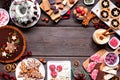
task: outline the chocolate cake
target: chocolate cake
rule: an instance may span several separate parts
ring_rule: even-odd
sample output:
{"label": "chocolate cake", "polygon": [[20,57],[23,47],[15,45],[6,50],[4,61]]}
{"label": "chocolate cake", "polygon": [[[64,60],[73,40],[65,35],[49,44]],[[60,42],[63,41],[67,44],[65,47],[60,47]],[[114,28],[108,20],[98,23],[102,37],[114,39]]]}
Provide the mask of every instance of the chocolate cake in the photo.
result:
{"label": "chocolate cake", "polygon": [[1,33],[0,38],[0,62],[5,63],[9,63],[17,61],[24,53],[26,48],[26,40],[22,32],[18,29],[12,26],[3,26],[5,27],[0,27],[0,35]]}

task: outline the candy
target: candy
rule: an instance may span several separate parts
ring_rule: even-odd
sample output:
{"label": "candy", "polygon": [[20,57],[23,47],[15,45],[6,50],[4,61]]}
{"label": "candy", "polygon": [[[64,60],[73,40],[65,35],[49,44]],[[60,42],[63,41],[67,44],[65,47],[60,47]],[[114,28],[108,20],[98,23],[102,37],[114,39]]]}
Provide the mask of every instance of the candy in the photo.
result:
{"label": "candy", "polygon": [[51,71],[55,71],[55,67],[56,69],[55,64],[54,66],[53,64],[49,66],[49,68]]}
{"label": "candy", "polygon": [[57,7],[52,5],[49,7],[53,10],[57,9],[55,8]]}
{"label": "candy", "polygon": [[85,15],[85,11],[83,9],[81,12],[82,17],[83,16]]}
{"label": "candy", "polygon": [[56,8],[53,12],[55,13],[53,14],[56,14],[60,11],[57,9]]}
{"label": "candy", "polygon": [[57,75],[57,72],[56,71],[52,71],[51,74],[51,75],[54,79]]}
{"label": "candy", "polygon": [[58,72],[62,71],[62,67],[63,66],[59,65],[58,64],[57,69]]}
{"label": "candy", "polygon": [[78,7],[76,7],[76,11],[79,13],[81,13],[81,9]]}
{"label": "candy", "polygon": [[106,63],[110,64],[111,65],[115,64],[117,60],[117,57],[115,53],[111,53],[107,54],[105,59]]}
{"label": "candy", "polygon": [[55,0],[49,0],[49,2],[51,5],[55,4]]}

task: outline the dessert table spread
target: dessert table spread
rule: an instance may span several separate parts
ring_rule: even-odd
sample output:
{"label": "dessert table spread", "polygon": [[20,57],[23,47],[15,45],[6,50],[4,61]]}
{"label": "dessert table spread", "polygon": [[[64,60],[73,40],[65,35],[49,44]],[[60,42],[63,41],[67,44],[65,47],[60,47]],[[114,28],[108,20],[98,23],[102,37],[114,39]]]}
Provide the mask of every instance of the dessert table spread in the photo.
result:
{"label": "dessert table spread", "polygon": [[[74,66],[74,63],[76,60],[80,62],[80,64],[78,68],[79,70],[83,69],[82,66],[83,66],[83,62],[87,59],[92,55],[98,51],[98,50],[105,49],[110,52],[113,52],[114,50],[110,48],[108,44],[103,45],[99,45],[94,42],[92,38],[93,33],[96,29],[95,26],[94,28],[92,23],[91,23],[86,27],[85,27],[81,24],[79,20],[75,19],[73,14],[73,10],[77,4],[80,4],[86,7],[90,10],[92,9],[99,0],[95,0],[95,4],[91,5],[88,6],[83,3],[84,0],[78,0],[78,3],[74,6],[71,9],[71,14],[69,19],[62,19],[56,23],[51,20],[42,9],[41,12],[41,17],[44,16],[49,18],[49,22],[47,24],[46,22],[41,20],[40,18],[37,24],[30,28],[26,29],[19,28],[24,34],[26,38],[27,46],[27,47],[26,51],[30,51],[32,52],[32,56],[29,57],[38,59],[43,58],[46,60],[44,61],[71,61],[71,65]],[[0,72],[2,72],[6,73],[4,69],[4,66],[7,64],[1,63],[0,64]],[[5,7],[5,3],[3,3],[7,0],[0,0],[0,6],[1,8]],[[17,26],[10,20],[8,24],[8,25]],[[10,75],[15,77],[15,72],[9,72]],[[47,74],[47,64],[44,64],[45,70],[45,71]],[[111,35],[114,36],[120,39],[120,36],[116,34]],[[37,0],[40,5],[41,1],[42,0]],[[47,75],[46,73],[45,79],[46,80],[47,80]],[[114,4],[114,0],[110,0],[113,2]],[[16,64],[20,61],[17,61]],[[0,34],[0,35],[4,35],[2,34]]]}

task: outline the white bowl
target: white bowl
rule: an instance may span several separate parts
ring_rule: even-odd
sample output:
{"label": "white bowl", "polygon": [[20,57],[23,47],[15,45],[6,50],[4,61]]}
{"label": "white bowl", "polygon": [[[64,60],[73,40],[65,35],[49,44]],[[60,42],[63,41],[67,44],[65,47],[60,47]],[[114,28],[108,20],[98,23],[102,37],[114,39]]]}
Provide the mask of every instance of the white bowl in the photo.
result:
{"label": "white bowl", "polygon": [[84,4],[89,5],[91,5],[95,3],[95,0],[91,0],[93,1],[91,3],[87,3],[86,0],[84,0]]}
{"label": "white bowl", "polygon": [[[5,9],[0,8],[0,13],[2,10],[7,17],[7,20],[5,22],[3,22],[3,24],[0,23],[0,27],[7,25],[9,21],[9,15],[8,12]],[[1,15],[0,18],[1,18]],[[3,14],[2,14],[3,15]],[[1,21],[0,22],[1,22]]]}
{"label": "white bowl", "polygon": [[[120,42],[118,38],[114,37],[112,37],[109,41],[108,43],[111,48],[114,49],[118,48],[120,44]],[[112,46],[110,43],[112,39],[116,39],[116,40],[118,43],[116,47]]]}
{"label": "white bowl", "polygon": [[[109,52],[105,54],[104,61],[107,66],[112,67],[117,66],[119,63],[119,58],[118,54],[117,54],[113,52]],[[106,55],[107,57],[110,53],[111,55],[111,53],[115,55],[116,56],[116,60],[114,64],[110,64],[106,62]]]}

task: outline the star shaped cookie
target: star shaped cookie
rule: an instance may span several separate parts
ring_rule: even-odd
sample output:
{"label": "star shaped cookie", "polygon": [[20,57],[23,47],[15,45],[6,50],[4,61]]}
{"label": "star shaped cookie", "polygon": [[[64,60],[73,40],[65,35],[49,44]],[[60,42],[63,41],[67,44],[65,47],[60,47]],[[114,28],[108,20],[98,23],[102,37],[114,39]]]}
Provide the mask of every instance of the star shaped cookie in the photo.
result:
{"label": "star shaped cookie", "polygon": [[11,53],[13,53],[16,48],[15,44],[12,40],[11,44],[10,42],[7,42],[7,47],[4,49],[7,50]]}

